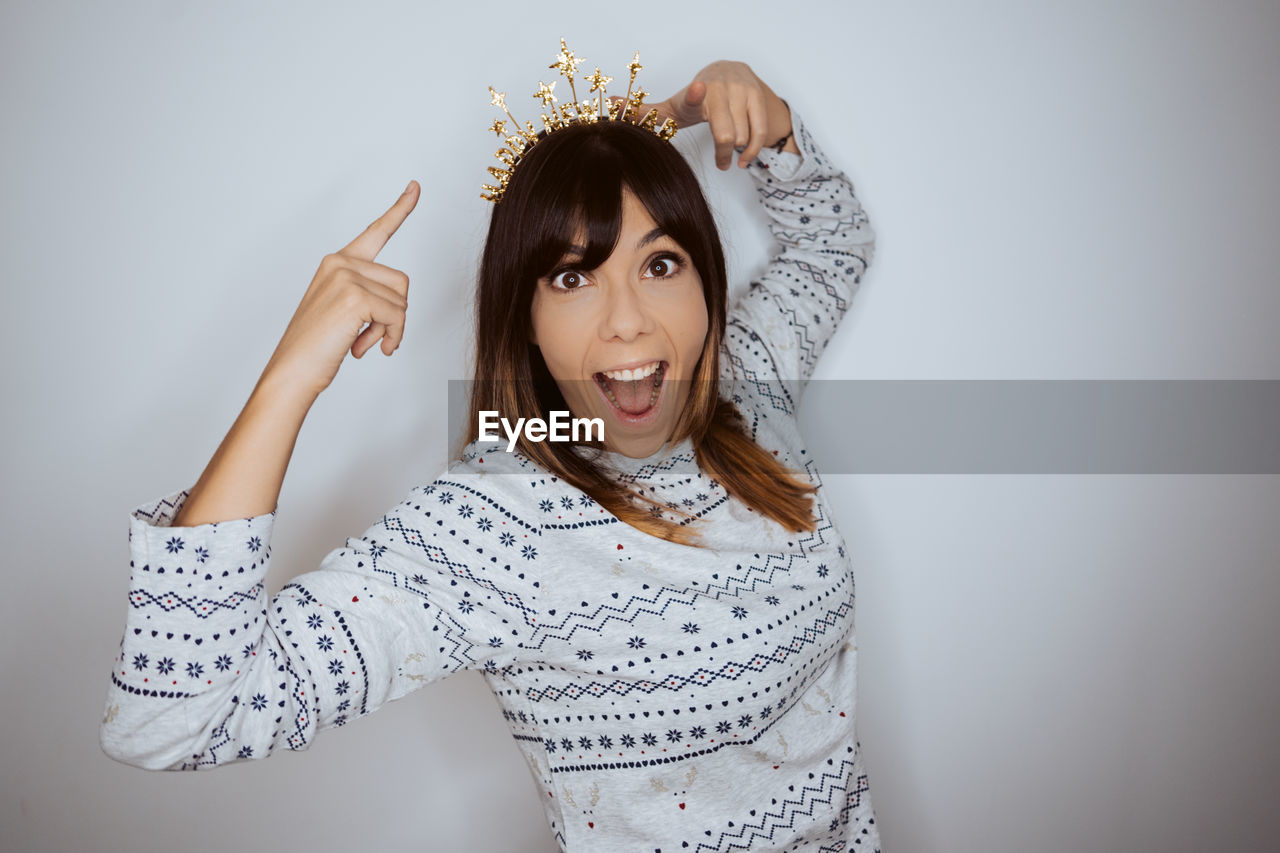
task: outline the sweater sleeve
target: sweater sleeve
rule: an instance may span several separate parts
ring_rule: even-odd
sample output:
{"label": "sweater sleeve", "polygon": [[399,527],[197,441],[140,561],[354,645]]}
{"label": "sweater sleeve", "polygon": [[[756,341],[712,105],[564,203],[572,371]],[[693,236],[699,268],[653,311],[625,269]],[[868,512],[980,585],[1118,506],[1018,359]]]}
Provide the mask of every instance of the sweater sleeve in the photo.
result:
{"label": "sweater sleeve", "polygon": [[748,167],[780,251],[729,312],[727,334],[730,370],[771,397],[774,406],[795,413],[799,396],[848,307],[874,252],[874,234],[849,178],[825,156],[794,109],[790,116],[799,154],[764,149]]}
{"label": "sweater sleeve", "polygon": [[132,565],[125,633],[113,669],[100,736],[103,749],[112,758],[148,769],[201,769],[306,747],[319,730],[341,726],[423,685],[464,668],[495,670],[510,663],[535,615],[537,582],[517,581],[509,563],[479,558],[486,548],[474,519],[459,518],[455,508],[466,500],[466,485],[443,479],[416,490],[357,539],[330,553],[317,570],[299,575],[270,600],[265,591],[274,513],[241,520],[180,528],[170,526],[187,495],[183,492],[133,511],[130,534]]}

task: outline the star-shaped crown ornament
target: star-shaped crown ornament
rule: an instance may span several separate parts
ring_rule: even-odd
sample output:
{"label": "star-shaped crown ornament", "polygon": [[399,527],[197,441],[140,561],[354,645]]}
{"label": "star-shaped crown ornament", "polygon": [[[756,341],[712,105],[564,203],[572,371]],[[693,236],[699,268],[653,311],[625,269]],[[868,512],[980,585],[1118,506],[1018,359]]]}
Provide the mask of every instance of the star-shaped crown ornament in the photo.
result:
{"label": "star-shaped crown ornament", "polygon": [[[543,111],[540,116],[544,132],[549,134],[577,123],[591,124],[600,121],[627,121],[650,130],[663,140],[671,140],[677,129],[675,122],[669,117],[659,126],[657,109],[650,108],[641,120],[639,114],[645,98],[650,94],[634,83],[641,67],[638,51],[627,67],[630,75],[626,96],[620,101],[609,100],[604,87],[615,78],[604,75],[597,66],[592,74],[579,78],[590,85],[586,99],[578,101],[574,80],[578,67],[584,60],[570,51],[562,37],[560,52],[549,68],[557,70],[569,83],[571,100],[560,104],[553,91],[557,81],[541,82],[533,97],[540,101]],[[505,102],[506,93],[497,91],[490,85],[491,104],[502,109],[515,129],[508,135],[506,119],[495,119],[489,128],[506,143],[494,154],[503,166],[488,166],[488,171],[497,181],[497,185],[484,184],[481,198],[497,204],[501,199],[517,164],[539,139],[531,121],[522,125],[512,114]]]}

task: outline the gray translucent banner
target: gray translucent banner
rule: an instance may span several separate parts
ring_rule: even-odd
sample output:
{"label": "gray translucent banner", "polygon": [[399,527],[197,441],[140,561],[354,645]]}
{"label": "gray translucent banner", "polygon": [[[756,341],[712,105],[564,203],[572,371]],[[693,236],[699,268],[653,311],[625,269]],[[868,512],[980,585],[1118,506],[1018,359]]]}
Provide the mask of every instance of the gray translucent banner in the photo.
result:
{"label": "gray translucent banner", "polygon": [[[798,423],[809,453],[824,474],[1280,474],[1280,380],[818,380],[805,385]],[[455,446],[465,426],[470,381],[450,381],[450,424]],[[776,400],[789,399],[781,385],[766,383],[751,386],[753,393]],[[771,408],[769,417],[786,416]]]}

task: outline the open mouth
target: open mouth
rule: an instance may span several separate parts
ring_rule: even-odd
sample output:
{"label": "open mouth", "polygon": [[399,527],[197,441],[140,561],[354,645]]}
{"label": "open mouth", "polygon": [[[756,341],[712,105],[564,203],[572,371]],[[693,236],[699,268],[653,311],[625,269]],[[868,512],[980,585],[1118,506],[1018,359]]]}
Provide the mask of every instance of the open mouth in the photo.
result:
{"label": "open mouth", "polygon": [[633,370],[597,372],[593,377],[596,383],[617,412],[630,418],[642,417],[651,411],[658,403],[667,365],[666,361],[657,361]]}

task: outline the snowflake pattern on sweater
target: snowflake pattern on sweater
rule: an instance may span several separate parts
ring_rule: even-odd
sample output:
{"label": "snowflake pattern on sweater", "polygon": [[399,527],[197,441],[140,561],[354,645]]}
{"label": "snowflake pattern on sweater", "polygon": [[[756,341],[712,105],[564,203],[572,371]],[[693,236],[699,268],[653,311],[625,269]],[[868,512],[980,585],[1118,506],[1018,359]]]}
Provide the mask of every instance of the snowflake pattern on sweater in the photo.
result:
{"label": "snowflake pattern on sweater", "polygon": [[[185,528],[171,528],[185,491],[135,510],[131,519],[132,572],[126,630],[112,674],[100,739],[109,756],[148,769],[201,769],[307,746],[319,730],[342,725],[432,681],[463,669],[482,671],[540,790],[553,836],[565,850],[876,850],[879,842],[855,731],[856,658],[853,569],[821,489],[815,494],[816,531],[793,534],[749,509],[698,469],[688,439],[647,460],[606,453],[599,460],[625,481],[697,524],[704,548],[672,544],[622,524],[588,496],[499,445],[471,444],[437,481],[419,488],[367,530],[268,599],[264,586],[274,515]],[[794,422],[800,395],[871,260],[874,236],[848,179],[827,160],[793,110],[792,120],[800,155],[766,149],[749,167],[781,251],[730,312],[720,393],[736,403],[757,443],[821,487]]]}

